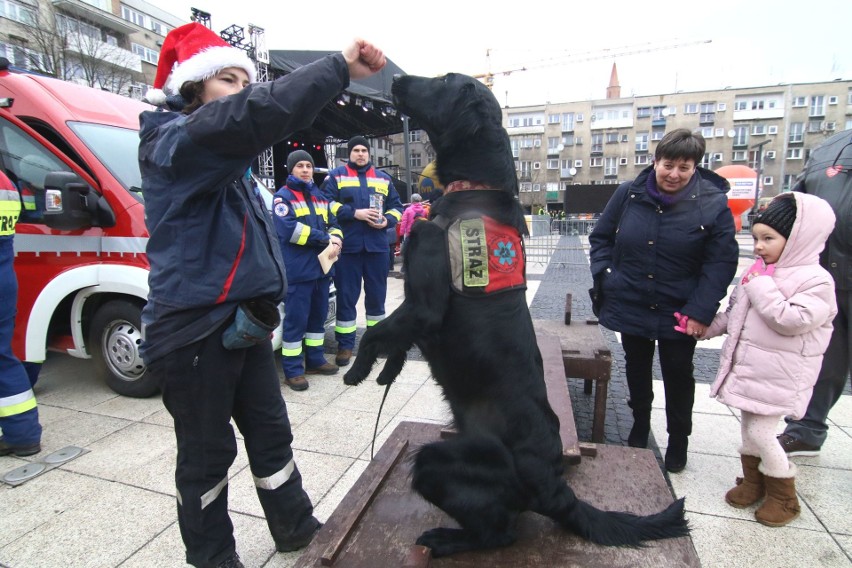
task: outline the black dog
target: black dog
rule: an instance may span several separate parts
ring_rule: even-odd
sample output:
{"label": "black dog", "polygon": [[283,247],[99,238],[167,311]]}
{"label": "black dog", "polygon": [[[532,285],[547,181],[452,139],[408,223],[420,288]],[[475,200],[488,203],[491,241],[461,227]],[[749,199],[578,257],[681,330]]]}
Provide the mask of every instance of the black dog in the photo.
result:
{"label": "black dog", "polygon": [[514,525],[520,512],[531,511],[547,516],[587,540],[606,545],[640,545],[641,541],[688,535],[681,498],[661,513],[642,517],[622,512],[603,512],[578,499],[563,478],[562,451],[558,419],[547,400],[543,366],[526,300],[522,237],[527,230],[517,197],[518,187],[509,139],[502,125],[500,106],[490,91],[470,76],[451,74],[440,78],[402,77],[395,79],[392,90],[396,106],[426,130],[437,153],[437,174],[447,190],[431,209],[432,222],[415,224],[403,259],[406,275],[405,300],[387,319],[368,329],[361,340],[358,355],[344,379],[350,386],[365,380],[379,355],[388,356],[377,382],[389,385],[401,371],[407,352],[414,344],[421,350],[451,409],[458,434],[448,440],[427,444],[418,451],[413,466],[413,489],[458,521],[461,529],[437,528],[424,532],[416,542],[430,548],[434,557],[470,550],[510,545],[515,540]]}

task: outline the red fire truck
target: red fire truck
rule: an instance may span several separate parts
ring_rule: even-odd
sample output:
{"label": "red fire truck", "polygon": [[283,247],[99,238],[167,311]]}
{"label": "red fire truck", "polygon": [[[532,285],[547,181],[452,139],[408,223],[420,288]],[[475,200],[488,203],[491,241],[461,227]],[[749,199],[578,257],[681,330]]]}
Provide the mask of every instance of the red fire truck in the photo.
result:
{"label": "red fire truck", "polygon": [[[0,58],[0,166],[21,191],[23,205],[15,236],[15,268],[19,283],[19,295],[12,349],[22,361],[44,361],[48,349],[93,360],[95,370],[117,394],[145,398],[158,390],[138,354],[141,342],[140,315],[148,294],[148,264],[145,252],[148,236],[144,221],[144,206],[138,162],[138,115],[151,107],[139,101],[94,89],[33,74],[11,72]],[[333,295],[328,315],[332,318],[336,305]],[[275,345],[280,343],[280,327],[275,336]]]}

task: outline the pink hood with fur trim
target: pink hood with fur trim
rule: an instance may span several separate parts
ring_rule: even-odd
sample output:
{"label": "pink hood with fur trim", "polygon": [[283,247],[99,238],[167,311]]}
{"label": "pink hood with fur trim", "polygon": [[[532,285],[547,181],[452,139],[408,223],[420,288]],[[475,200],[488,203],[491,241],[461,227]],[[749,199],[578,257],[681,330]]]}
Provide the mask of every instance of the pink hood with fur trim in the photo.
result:
{"label": "pink hood with fur trim", "polygon": [[819,264],[819,255],[834,226],[835,217],[828,203],[818,197],[794,192],[797,210],[796,219],[773,275],[756,277],[746,284],[738,283],[726,312],[717,313],[704,338],[729,333],[722,349],[719,370],[710,394],[724,404],[757,414],[801,417],[807,407],[832,331],[832,322],[837,312],[833,278]]}

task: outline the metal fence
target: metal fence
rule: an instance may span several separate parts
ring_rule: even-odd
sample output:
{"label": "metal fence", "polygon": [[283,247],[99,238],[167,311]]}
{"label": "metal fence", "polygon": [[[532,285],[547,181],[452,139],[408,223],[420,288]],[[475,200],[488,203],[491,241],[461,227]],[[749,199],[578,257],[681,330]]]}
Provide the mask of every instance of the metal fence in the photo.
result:
{"label": "metal fence", "polygon": [[530,234],[524,241],[527,262],[532,264],[587,265],[586,254],[588,250],[588,242],[587,235],[593,230],[595,220],[589,219],[562,219],[554,220],[547,216],[532,216],[527,220]]}

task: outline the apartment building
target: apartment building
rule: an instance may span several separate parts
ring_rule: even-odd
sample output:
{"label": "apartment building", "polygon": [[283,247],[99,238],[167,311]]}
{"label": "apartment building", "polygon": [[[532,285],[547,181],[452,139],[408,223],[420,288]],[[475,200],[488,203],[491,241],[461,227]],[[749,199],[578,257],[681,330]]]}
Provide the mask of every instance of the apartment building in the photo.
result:
{"label": "apartment building", "polygon": [[60,78],[85,84],[138,98],[142,97],[155,76],[160,47],[165,36],[170,30],[189,21],[190,13],[184,20],[141,0],[0,0],[0,55],[19,68],[50,74]]}
{"label": "apartment building", "polygon": [[[541,207],[561,209],[566,187],[577,184],[616,184],[633,179],[652,162],[656,145],[667,131],[683,127],[701,133],[707,141],[706,153],[700,165],[715,170],[725,165],[742,164],[760,172],[762,196],[771,196],[790,189],[813,148],[836,131],[852,128],[852,80],[837,80],[832,82],[789,84],[709,91],[681,92],[647,96],[621,97],[612,84],[607,90],[609,98],[503,109],[504,125],[509,135],[520,183],[520,201],[527,209],[536,211]],[[414,130],[410,135],[410,154],[413,179],[434,156],[425,134]],[[397,163],[405,163],[400,144],[396,144]]]}

